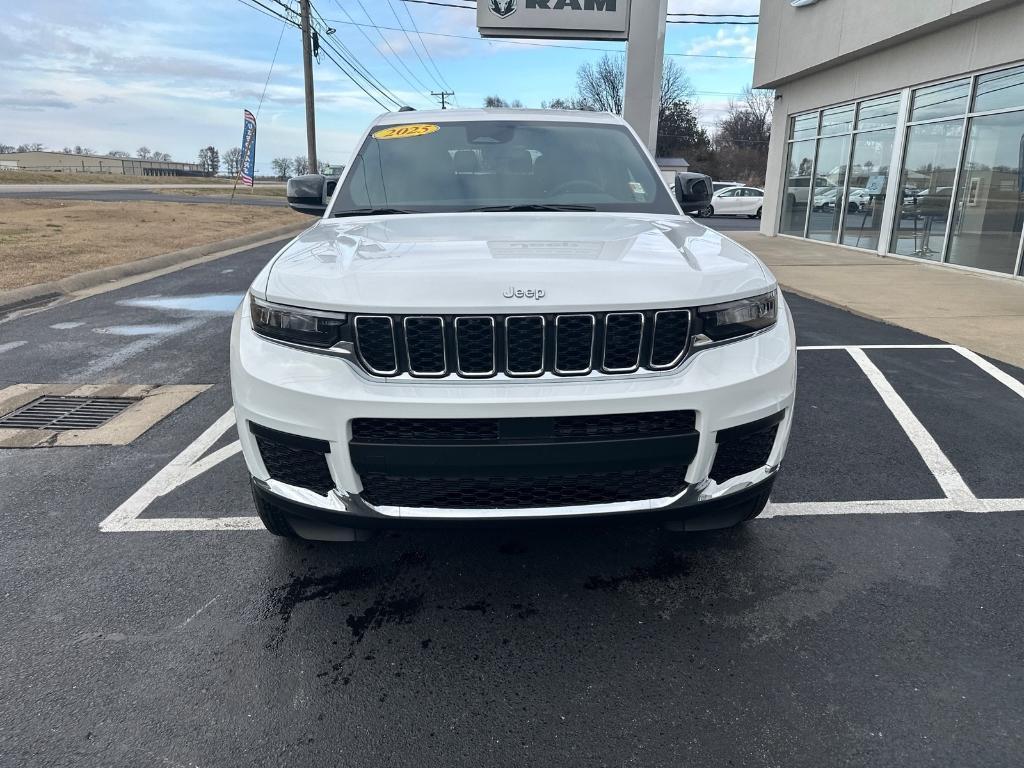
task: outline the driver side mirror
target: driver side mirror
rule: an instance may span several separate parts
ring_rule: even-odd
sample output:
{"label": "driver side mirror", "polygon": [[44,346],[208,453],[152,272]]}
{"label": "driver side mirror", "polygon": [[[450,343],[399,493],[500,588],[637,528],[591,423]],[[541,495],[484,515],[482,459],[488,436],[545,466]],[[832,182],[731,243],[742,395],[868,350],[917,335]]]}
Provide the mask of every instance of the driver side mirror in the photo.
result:
{"label": "driver side mirror", "polygon": [[677,200],[685,214],[697,211],[710,203],[713,195],[712,179],[704,174],[689,172],[678,172],[675,177],[674,192]]}
{"label": "driver side mirror", "polygon": [[330,185],[330,192],[325,176],[320,174],[307,174],[290,178],[287,182],[286,193],[288,204],[293,210],[310,215],[322,216],[326,210],[334,184]]}

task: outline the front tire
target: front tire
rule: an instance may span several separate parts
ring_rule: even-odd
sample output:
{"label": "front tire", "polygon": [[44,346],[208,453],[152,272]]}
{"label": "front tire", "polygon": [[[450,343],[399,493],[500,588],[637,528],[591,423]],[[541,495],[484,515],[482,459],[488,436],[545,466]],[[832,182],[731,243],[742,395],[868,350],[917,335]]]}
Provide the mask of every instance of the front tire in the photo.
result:
{"label": "front tire", "polygon": [[698,210],[698,217],[706,218],[714,215],[714,209],[712,205],[707,205]]}

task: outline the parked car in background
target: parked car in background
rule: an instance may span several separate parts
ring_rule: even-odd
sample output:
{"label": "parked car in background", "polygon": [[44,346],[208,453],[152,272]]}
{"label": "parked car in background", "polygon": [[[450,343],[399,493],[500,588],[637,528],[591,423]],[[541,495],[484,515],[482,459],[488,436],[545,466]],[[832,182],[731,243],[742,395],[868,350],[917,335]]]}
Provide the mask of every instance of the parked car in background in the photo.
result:
{"label": "parked car in background", "polygon": [[[830,212],[836,209],[837,200],[843,196],[843,189],[839,187],[833,187],[814,196],[813,211]],[[864,188],[851,188],[846,203],[846,210],[852,214],[870,208],[873,196]]]}
{"label": "parked car in background", "polygon": [[730,181],[718,181],[713,183],[713,192],[717,192],[721,190],[730,188],[731,187],[743,186],[740,182]]}
{"label": "parked car in background", "polygon": [[699,210],[698,216],[705,217],[716,215],[745,215],[751,218],[759,218],[761,215],[764,196],[764,191],[758,188],[742,186],[736,186],[719,190],[713,196],[711,202]]}

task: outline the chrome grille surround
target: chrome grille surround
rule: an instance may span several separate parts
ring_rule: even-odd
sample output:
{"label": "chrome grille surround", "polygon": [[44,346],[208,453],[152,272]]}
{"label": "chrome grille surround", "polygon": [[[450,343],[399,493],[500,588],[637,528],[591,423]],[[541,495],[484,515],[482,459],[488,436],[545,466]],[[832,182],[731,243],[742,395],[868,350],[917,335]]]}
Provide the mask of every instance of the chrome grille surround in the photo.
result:
{"label": "chrome grille surround", "polygon": [[387,378],[437,379],[454,377],[482,380],[495,377],[513,378],[611,376],[664,372],[679,366],[691,351],[692,315],[688,309],[649,310],[586,313],[480,314],[459,315],[425,314],[403,316],[379,315],[357,315],[352,323],[357,362],[369,375]]}

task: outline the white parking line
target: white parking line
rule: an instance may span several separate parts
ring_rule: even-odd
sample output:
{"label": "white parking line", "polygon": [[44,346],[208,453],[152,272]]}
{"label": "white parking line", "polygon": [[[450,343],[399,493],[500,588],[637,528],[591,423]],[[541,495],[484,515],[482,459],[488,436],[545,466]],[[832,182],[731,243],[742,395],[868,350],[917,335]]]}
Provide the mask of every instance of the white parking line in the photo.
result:
{"label": "white parking line", "polygon": [[848,352],[861,369],[899,423],[939,484],[948,499],[972,500],[976,498],[937,443],[895,390],[878,367],[871,361],[862,349],[850,348]]}
{"label": "white parking line", "polygon": [[[953,349],[1023,398],[1024,384],[971,351],[954,345],[942,344],[918,345],[823,345],[798,347],[800,351],[844,350],[851,355],[902,427],[943,490],[946,498],[917,500],[879,500],[828,502],[770,503],[761,518],[866,514],[914,514],[944,512],[984,513],[1006,511],[1024,511],[1024,498],[992,499],[977,499],[939,446],[878,368],[867,356],[863,350],[886,349]],[[113,533],[134,532],[178,532],[259,530],[264,527],[257,516],[216,516],[181,518],[141,518],[142,513],[158,499],[241,451],[238,440],[203,456],[234,424],[233,410],[229,410],[100,523],[100,531]]]}

